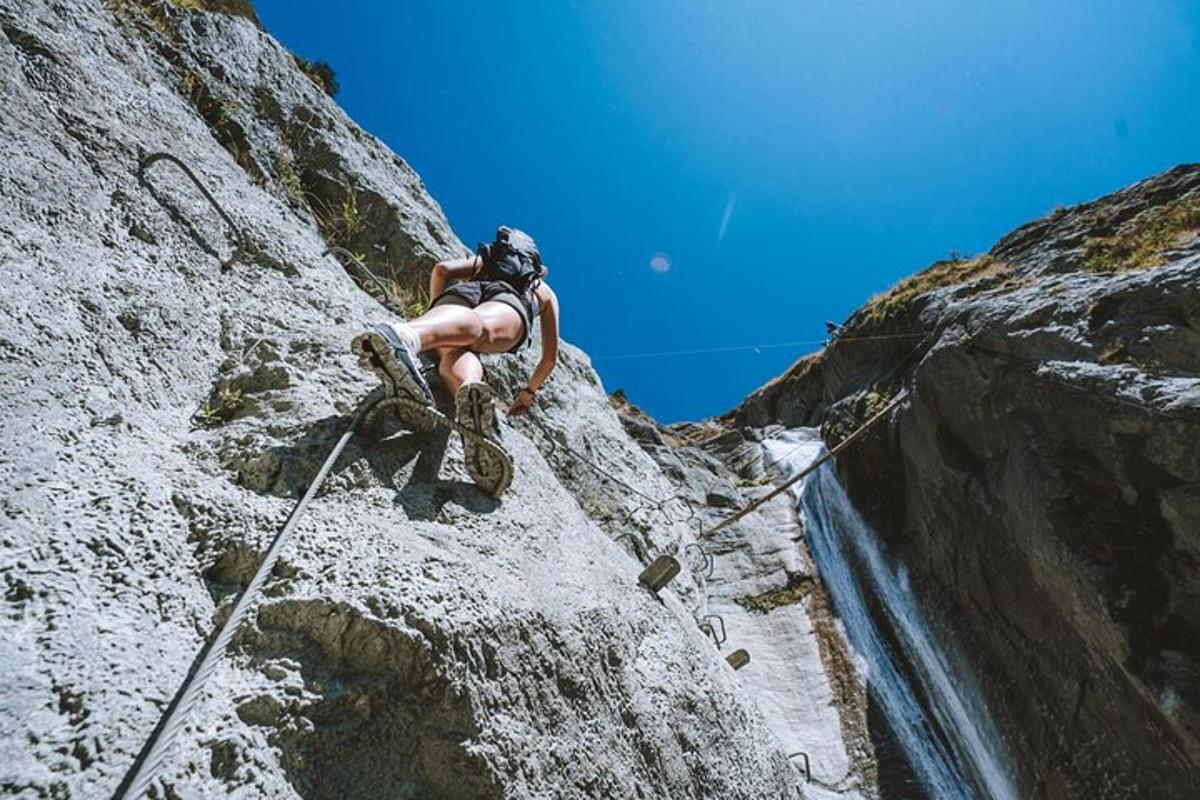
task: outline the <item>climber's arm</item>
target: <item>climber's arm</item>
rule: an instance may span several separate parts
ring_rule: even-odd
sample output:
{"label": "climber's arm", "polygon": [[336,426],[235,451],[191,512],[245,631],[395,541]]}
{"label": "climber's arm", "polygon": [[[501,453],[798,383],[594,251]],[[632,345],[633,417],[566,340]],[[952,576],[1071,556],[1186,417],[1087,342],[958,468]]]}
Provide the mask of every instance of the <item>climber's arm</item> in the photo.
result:
{"label": "climber's arm", "polygon": [[509,410],[509,414],[520,414],[525,412],[531,404],[535,393],[539,390],[556,366],[559,343],[559,304],[555,294],[548,285],[541,283],[535,291],[540,304],[539,318],[541,330],[542,352],[541,358],[526,387],[518,394]]}
{"label": "climber's arm", "polygon": [[439,262],[435,264],[431,273],[429,285],[429,292],[430,300],[436,299],[444,291],[449,280],[469,280],[475,275],[481,264],[481,259],[477,254],[469,257]]}

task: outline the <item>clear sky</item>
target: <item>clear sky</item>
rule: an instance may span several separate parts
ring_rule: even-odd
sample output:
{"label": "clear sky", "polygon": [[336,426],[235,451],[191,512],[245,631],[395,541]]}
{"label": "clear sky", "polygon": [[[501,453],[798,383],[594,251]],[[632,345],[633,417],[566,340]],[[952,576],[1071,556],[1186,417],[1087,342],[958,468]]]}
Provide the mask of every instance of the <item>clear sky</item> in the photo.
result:
{"label": "clear sky", "polygon": [[840,321],[872,295],[951,251],[980,253],[1011,228],[1060,206],[1089,199],[1181,162],[1200,160],[1200,1],[976,0],[713,2],[610,0],[591,2],[352,2],[255,0],[265,27],[298,55],[330,61],[342,86],[338,100],[351,116],[414,166],[467,244],[489,239],[498,223],[521,227],[536,237],[563,305],[564,336],[590,352],[608,390],[620,387],[659,420],[696,419],[726,410],[816,345],[639,358],[623,355],[822,339],[825,319]]}

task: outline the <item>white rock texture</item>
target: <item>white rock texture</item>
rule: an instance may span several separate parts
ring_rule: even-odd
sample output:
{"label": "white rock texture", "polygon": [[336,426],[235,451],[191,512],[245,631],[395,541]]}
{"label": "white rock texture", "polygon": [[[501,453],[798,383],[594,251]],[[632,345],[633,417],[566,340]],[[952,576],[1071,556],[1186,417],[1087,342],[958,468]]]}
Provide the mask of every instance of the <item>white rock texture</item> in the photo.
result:
{"label": "white rock texture", "polygon": [[[408,287],[436,260],[465,250],[413,171],[343,113],[251,19],[146,0],[0,0],[0,390],[5,401],[0,416],[0,571],[5,592],[0,670],[0,794],[19,797],[99,797],[113,791],[198,652],[372,382],[354,363],[347,342],[364,324],[389,315],[324,249],[343,244]],[[458,441],[404,434],[354,440],[338,463],[160,775],[159,797],[801,797],[804,780],[733,670],[697,625],[705,606],[702,580],[689,569],[657,600],[635,582],[642,565],[630,553],[679,552],[693,532],[578,460],[564,444],[649,496],[669,497],[673,485],[625,431],[583,354],[571,347],[538,402],[542,429],[525,420],[503,426],[518,478],[499,503],[468,484]],[[186,161],[248,236],[249,250],[235,259],[232,233],[175,165],[159,161],[139,176],[140,156],[163,149]],[[505,396],[528,374],[533,356],[491,359],[490,379]]]}

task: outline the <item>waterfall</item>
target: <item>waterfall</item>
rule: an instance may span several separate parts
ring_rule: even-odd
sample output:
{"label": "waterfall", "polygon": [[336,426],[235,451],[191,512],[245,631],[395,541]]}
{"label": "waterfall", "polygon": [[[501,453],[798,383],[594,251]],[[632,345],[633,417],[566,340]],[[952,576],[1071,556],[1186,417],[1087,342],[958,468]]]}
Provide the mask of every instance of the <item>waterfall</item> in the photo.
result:
{"label": "waterfall", "polygon": [[[855,510],[829,464],[807,477],[800,492],[800,507],[805,533],[817,566],[851,646],[863,678],[925,791],[931,798],[989,798],[993,800],[1015,800],[1020,797],[1006,769],[1001,743],[982,701],[958,675],[934,637],[910,588],[903,565],[893,563],[880,547],[878,537]],[[803,468],[823,450],[815,430],[791,430],[767,444],[768,455],[778,458],[785,473]],[[872,615],[870,601],[882,612]]]}

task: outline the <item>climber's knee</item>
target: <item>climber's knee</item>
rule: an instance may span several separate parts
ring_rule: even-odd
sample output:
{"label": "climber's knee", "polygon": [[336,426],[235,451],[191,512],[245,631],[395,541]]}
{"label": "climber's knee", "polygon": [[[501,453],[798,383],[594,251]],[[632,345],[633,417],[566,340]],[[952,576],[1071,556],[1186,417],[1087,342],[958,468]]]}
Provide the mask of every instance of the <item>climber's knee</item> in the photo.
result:
{"label": "climber's knee", "polygon": [[479,340],[484,335],[485,327],[482,319],[476,312],[472,311],[468,314],[464,314],[458,322],[458,330],[455,337],[462,341],[469,341],[473,343]]}

